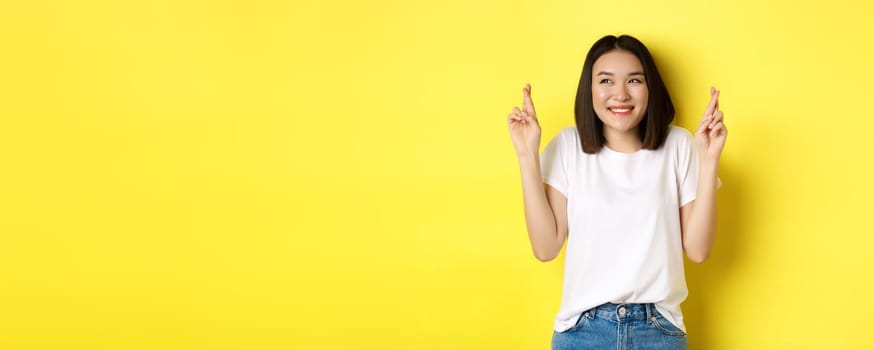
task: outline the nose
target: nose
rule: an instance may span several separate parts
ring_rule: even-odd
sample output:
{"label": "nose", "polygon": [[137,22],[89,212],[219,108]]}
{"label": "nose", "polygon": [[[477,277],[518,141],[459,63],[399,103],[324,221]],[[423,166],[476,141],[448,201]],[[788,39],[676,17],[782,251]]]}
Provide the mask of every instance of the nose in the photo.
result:
{"label": "nose", "polygon": [[625,85],[623,84],[618,84],[615,88],[615,90],[613,94],[613,98],[618,101],[624,102],[629,100],[631,97],[627,90]]}

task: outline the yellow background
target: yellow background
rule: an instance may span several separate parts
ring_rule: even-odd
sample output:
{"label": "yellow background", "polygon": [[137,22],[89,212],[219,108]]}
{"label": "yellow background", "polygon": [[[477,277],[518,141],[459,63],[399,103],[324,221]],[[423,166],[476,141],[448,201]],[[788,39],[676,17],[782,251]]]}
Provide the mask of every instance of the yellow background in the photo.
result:
{"label": "yellow background", "polygon": [[3,1],[0,10],[0,349],[546,349],[561,294],[562,258],[544,265],[533,258],[525,231],[518,168],[506,128],[506,114],[521,101],[521,87],[531,81],[546,143],[560,128],[573,124],[573,102],[585,52],[602,35],[628,33],[642,39],[653,52],[678,108],[677,124],[691,129],[707,104],[709,86],[718,86],[730,133],[721,168],[719,233],[711,259],[703,265],[686,265],[691,296],[684,305],[692,349],[869,349],[874,347],[874,266],[872,218],[872,110],[874,7],[869,1],[597,1],[309,1]]}

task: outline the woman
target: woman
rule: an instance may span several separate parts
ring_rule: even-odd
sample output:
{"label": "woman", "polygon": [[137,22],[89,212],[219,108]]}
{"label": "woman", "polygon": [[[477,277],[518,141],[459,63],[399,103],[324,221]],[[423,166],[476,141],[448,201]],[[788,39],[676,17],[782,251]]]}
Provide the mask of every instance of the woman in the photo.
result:
{"label": "woman", "polygon": [[521,169],[527,230],[535,256],[542,261],[555,259],[567,239],[562,302],[554,326],[552,349],[626,348],[631,349],[686,349],[687,342],[680,305],[687,295],[683,266],[683,251],[692,262],[701,263],[709,256],[715,234],[717,174],[719,159],[728,133],[718,103],[719,91],[711,87],[711,100],[694,135],[682,128],[670,125],[674,116],[674,107],[651,55],[641,42],[630,36],[605,36],[597,41],[587,54],[579,84],[575,107],[576,126],[563,129],[538,156],[540,129],[528,84],[523,89],[523,108],[514,108],[507,119]]}

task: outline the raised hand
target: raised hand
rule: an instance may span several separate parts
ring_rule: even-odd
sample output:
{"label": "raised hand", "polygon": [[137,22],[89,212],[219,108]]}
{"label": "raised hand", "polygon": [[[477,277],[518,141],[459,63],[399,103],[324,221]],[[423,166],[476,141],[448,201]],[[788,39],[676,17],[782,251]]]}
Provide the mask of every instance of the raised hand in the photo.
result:
{"label": "raised hand", "polygon": [[541,136],[541,131],[534,107],[531,97],[531,87],[528,83],[523,89],[523,106],[521,110],[515,106],[507,118],[511,138],[518,155],[529,155],[538,154]]}
{"label": "raised hand", "polygon": [[723,112],[719,110],[719,103],[718,99],[720,91],[711,86],[711,99],[705,111],[701,121],[695,133],[695,140],[698,150],[699,156],[704,157],[709,160],[718,161],[720,157],[726,141],[728,131],[723,122]]}

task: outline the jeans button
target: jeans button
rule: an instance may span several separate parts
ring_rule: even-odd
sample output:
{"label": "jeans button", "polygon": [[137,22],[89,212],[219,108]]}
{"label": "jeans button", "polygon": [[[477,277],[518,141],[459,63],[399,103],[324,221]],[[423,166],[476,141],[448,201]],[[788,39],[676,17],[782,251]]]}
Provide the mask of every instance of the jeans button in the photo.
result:
{"label": "jeans button", "polygon": [[625,315],[627,311],[624,307],[620,307],[618,311],[620,316],[624,316]]}

